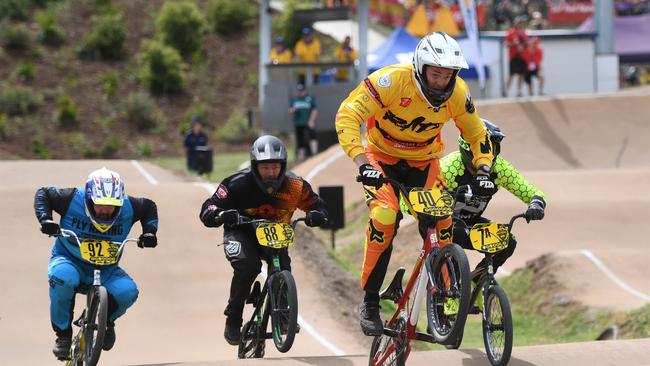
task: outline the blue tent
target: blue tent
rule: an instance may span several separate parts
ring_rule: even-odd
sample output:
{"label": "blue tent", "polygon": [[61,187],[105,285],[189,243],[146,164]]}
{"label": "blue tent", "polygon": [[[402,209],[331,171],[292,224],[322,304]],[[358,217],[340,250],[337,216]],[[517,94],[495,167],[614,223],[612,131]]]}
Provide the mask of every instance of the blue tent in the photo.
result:
{"label": "blue tent", "polygon": [[[420,39],[413,36],[402,27],[397,27],[387,40],[381,45],[369,53],[368,58],[368,66],[369,74],[385,66],[400,63],[411,63],[413,53]],[[459,74],[463,79],[477,79],[478,75],[476,69],[470,64],[470,68],[461,70]],[[488,69],[489,68],[485,67],[486,78],[489,78]]]}

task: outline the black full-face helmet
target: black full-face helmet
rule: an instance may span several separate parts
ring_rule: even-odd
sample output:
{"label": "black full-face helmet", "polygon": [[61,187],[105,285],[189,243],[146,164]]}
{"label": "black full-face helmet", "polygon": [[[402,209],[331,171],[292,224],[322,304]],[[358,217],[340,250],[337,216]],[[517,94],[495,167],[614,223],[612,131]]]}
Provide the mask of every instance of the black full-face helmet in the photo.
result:
{"label": "black full-face helmet", "polygon": [[[251,170],[255,180],[259,187],[266,193],[273,193],[280,189],[285,176],[287,163],[287,151],[282,141],[277,137],[270,135],[264,135],[256,139],[253,144],[250,155],[251,166]],[[258,164],[264,162],[268,163],[279,162],[281,165],[281,170],[279,175],[276,179],[270,180],[263,180],[258,171]]]}
{"label": "black full-face helmet", "polygon": [[[489,121],[485,119],[481,119],[485,126],[489,134],[492,146],[492,152],[495,160],[500,152],[500,143],[506,136],[499,127]],[[473,166],[473,154],[471,150],[470,146],[468,142],[464,140],[462,136],[459,136],[458,139],[459,149],[463,163],[468,167]]]}

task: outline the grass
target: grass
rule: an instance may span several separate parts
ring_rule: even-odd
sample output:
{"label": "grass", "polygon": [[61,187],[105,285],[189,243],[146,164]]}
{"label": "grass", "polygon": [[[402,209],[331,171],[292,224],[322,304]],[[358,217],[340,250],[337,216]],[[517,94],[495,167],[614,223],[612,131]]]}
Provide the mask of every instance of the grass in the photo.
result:
{"label": "grass", "polygon": [[[213,172],[206,177],[209,181],[217,183],[239,170],[240,165],[248,161],[250,157],[249,152],[225,152],[223,153],[215,152],[213,158]],[[166,158],[156,158],[150,161],[164,168],[177,172],[186,172],[189,174],[196,174],[186,171],[186,162],[185,158],[175,157],[168,157]]]}

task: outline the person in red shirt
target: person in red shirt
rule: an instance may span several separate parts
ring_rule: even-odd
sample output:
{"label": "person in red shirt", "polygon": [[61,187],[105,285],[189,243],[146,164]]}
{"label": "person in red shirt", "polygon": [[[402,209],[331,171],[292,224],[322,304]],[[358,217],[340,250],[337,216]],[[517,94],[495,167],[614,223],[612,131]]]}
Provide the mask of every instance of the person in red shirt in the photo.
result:
{"label": "person in red shirt", "polygon": [[518,75],[517,86],[517,95],[518,97],[522,96],[522,86],[527,70],[526,62],[523,55],[528,45],[528,37],[526,28],[525,18],[519,16],[515,21],[515,26],[508,30],[504,40],[505,44],[508,48],[509,60],[509,74],[506,83],[505,89],[502,96],[507,97],[512,81],[514,75]]}
{"label": "person in red shirt", "polygon": [[540,66],[543,58],[543,48],[539,45],[540,39],[539,37],[532,37],[530,40],[530,44],[525,51],[524,58],[527,63],[527,72],[525,76],[525,81],[528,86],[529,94],[531,97],[533,94],[533,90],[532,77],[538,77],[538,94],[543,96],[544,76]]}

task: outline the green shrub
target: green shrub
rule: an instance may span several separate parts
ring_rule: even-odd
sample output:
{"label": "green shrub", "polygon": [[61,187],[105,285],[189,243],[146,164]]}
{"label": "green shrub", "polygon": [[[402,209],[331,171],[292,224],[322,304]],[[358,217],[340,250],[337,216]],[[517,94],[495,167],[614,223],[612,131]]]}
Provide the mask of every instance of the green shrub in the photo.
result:
{"label": "green shrub", "polygon": [[3,27],[2,34],[2,41],[5,48],[9,50],[16,51],[26,51],[32,47],[33,37],[31,32],[28,27],[24,24],[17,24],[13,25],[7,25]]}
{"label": "green shrub", "polygon": [[98,157],[98,152],[94,149],[92,144],[88,140],[84,134],[79,132],[75,132],[68,136],[65,142],[70,146],[75,153],[84,158],[90,159]]}
{"label": "green shrub", "polygon": [[30,0],[0,0],[0,20],[7,18],[10,18],[16,20],[27,20],[29,15],[28,10],[29,10]]}
{"label": "green shrub", "polygon": [[117,153],[121,147],[122,144],[119,137],[112,135],[107,140],[102,147],[100,153],[100,158],[114,158]]}
{"label": "green shrub", "polygon": [[82,40],[77,52],[78,56],[82,59],[118,59],[124,56],[124,42],[126,38],[126,32],[124,22],[122,16],[118,12],[113,14],[107,14],[95,19],[95,27],[92,33],[87,36]]}
{"label": "green shrub", "polygon": [[26,115],[32,113],[37,110],[40,103],[40,96],[36,94],[29,88],[21,87],[3,86],[0,90],[0,113],[4,113],[11,116],[16,115]]}
{"label": "green shrub", "polygon": [[234,110],[222,127],[217,130],[215,134],[218,141],[230,145],[251,144],[257,137],[258,133],[254,128],[250,128],[248,124],[248,120],[244,114],[239,110]]}
{"label": "green shrub", "polygon": [[77,117],[78,113],[78,109],[74,102],[69,95],[65,94],[60,96],[57,102],[56,120],[62,128],[69,129],[77,126],[78,124]]}
{"label": "green shrub", "polygon": [[228,35],[244,31],[245,23],[250,19],[255,16],[255,5],[248,0],[240,0],[236,1],[230,0],[213,0],[210,4],[210,9],[209,11],[212,27],[215,32],[224,35]]}
{"label": "green shrub", "polygon": [[152,154],[152,148],[151,144],[145,141],[139,141],[136,145],[136,154],[140,157],[150,157]]}
{"label": "green shrub", "polygon": [[127,121],[133,126],[142,131],[149,131],[156,127],[160,124],[162,118],[153,100],[146,93],[136,93],[128,96],[125,102],[124,108],[126,112]]}
{"label": "green shrub", "polygon": [[13,77],[17,80],[23,82],[27,82],[33,80],[35,73],[35,69],[34,65],[30,62],[20,62],[16,67],[13,73]]}
{"label": "green shrub", "polygon": [[157,41],[150,41],[145,44],[138,57],[140,65],[139,76],[141,83],[147,87],[152,94],[166,94],[178,92],[182,89],[184,80],[183,63],[179,54],[175,49]]}
{"label": "green shrub", "polygon": [[293,0],[289,0],[286,4],[281,16],[277,17],[273,24],[274,32],[278,34],[282,34],[284,36],[286,45],[289,49],[293,49],[296,43],[301,37],[301,31],[303,27],[307,25],[300,22],[295,21],[294,16],[294,10],[298,7],[298,3]]}
{"label": "green shrub", "polygon": [[118,87],[118,75],[116,71],[108,71],[101,76],[101,82],[105,93],[108,98],[114,97],[117,93]]}
{"label": "green shrub", "polygon": [[48,159],[49,157],[49,152],[45,143],[42,137],[40,136],[35,136],[32,140],[32,151],[38,158],[43,159]]}
{"label": "green shrub", "polygon": [[53,12],[49,11],[38,11],[35,16],[36,21],[39,25],[41,31],[39,35],[40,42],[53,46],[58,46],[62,44],[65,38],[65,34],[61,28],[56,24],[57,21],[56,16]]}
{"label": "green shrub", "polygon": [[156,21],[157,28],[164,43],[175,48],[181,55],[186,56],[194,54],[200,51],[205,30],[205,21],[201,11],[193,2],[184,1],[182,2],[166,2],[162,7]]}
{"label": "green shrub", "polygon": [[9,123],[9,119],[6,114],[2,113],[0,113],[0,140],[5,140],[7,137],[7,132]]}

